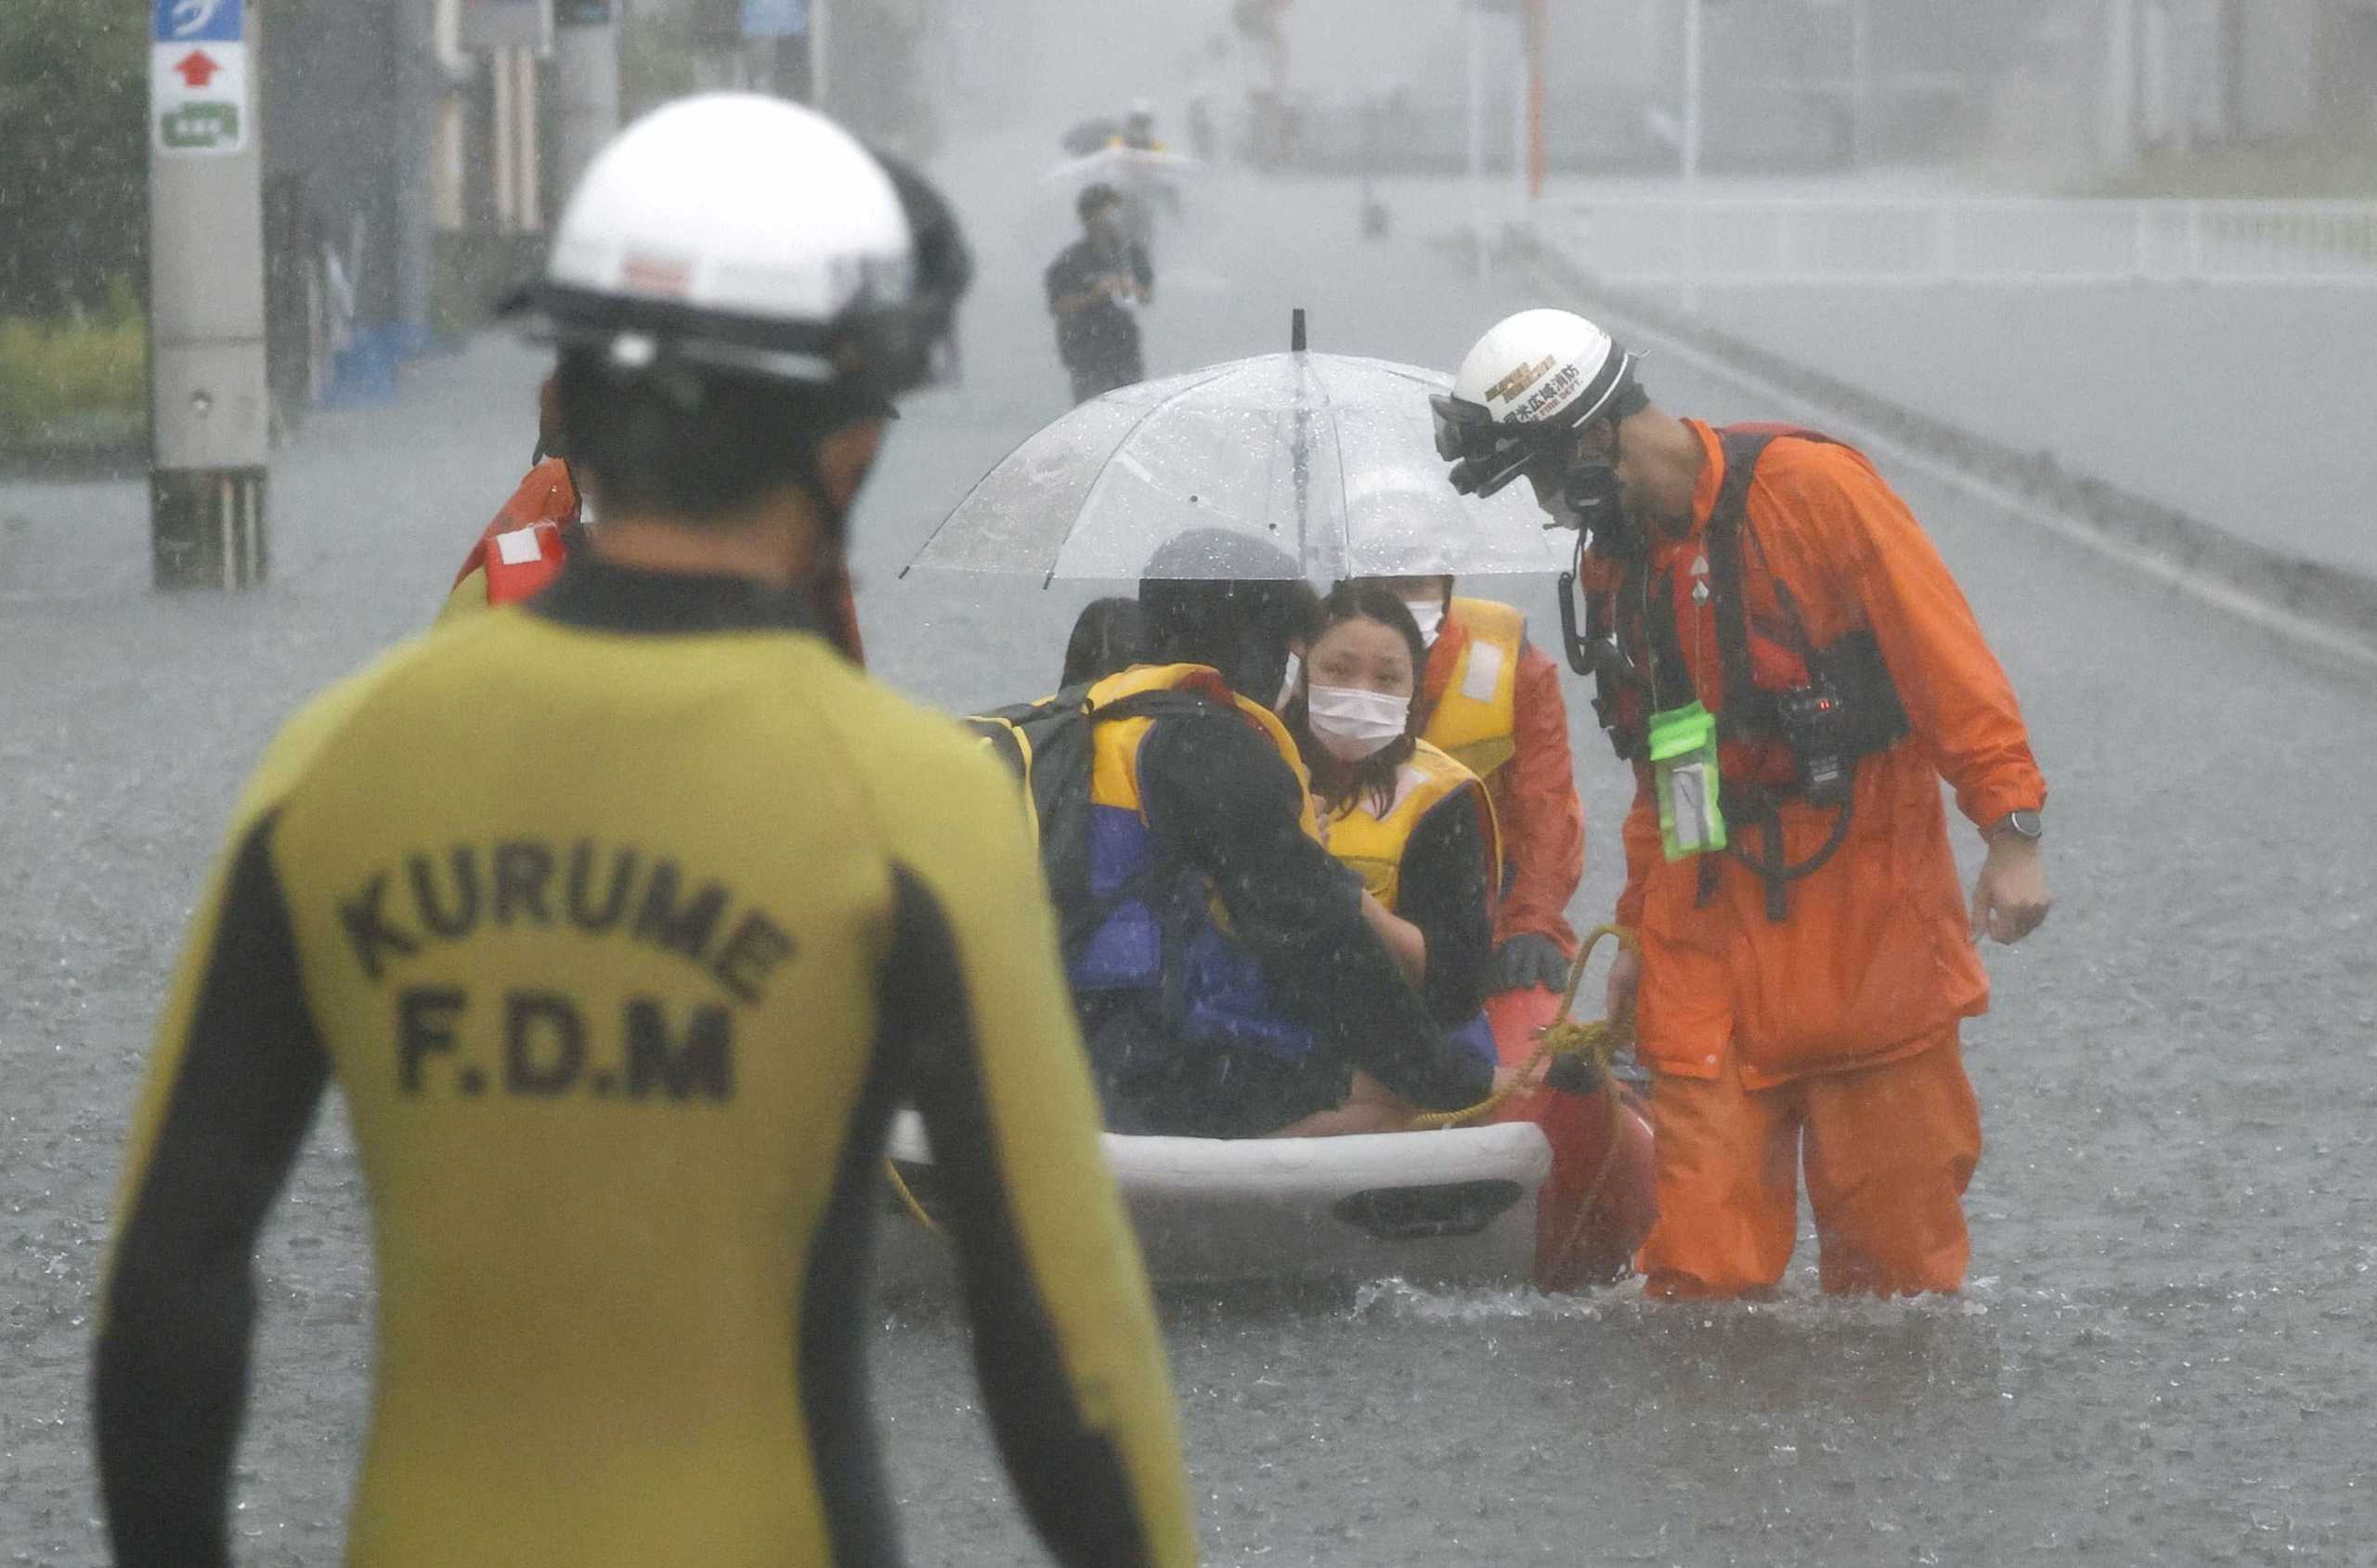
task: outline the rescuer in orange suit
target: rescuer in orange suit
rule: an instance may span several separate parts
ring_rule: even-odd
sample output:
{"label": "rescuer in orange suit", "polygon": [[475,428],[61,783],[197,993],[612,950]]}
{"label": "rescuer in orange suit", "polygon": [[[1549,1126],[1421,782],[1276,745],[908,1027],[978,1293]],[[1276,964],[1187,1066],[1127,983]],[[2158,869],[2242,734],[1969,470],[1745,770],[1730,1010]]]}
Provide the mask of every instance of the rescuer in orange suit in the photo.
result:
{"label": "rescuer in orange suit", "polygon": [[[1861,454],[1814,433],[1773,425],[1715,428],[1655,408],[1633,379],[1634,358],[1591,322],[1561,311],[1528,311],[1497,325],[1469,354],[1450,396],[1435,399],[1440,444],[1457,487],[1488,494],[1524,474],[1554,521],[1580,529],[1588,618],[1578,647],[1601,680],[1600,714],[1639,780],[1624,831],[1629,877],[1617,912],[1640,942],[1609,978],[1610,1017],[1635,1020],[1638,1055],[1652,1070],[1658,1221],[1637,1260],[1656,1297],[1762,1293],[1783,1276],[1795,1241],[1798,1173],[1804,1161],[1825,1289],[1896,1295],[1957,1289],[1969,1259],[1961,1196],[1981,1149],[1978,1106],[1960,1060],[1959,1020],[1985,1010],[1989,987],[1976,940],[2018,941],[2043,921],[2050,903],[2039,847],[2045,790],[2012,691],[1959,590],[1906,507]],[[1937,781],[1944,776],[1989,848],[1968,903],[1959,888]]]}
{"label": "rescuer in orange suit", "polygon": [[[556,382],[551,375],[539,387],[539,438],[532,467],[484,530],[461,565],[437,618],[440,622],[481,609],[528,599],[555,578],[588,525],[583,502],[561,444]],[[828,638],[857,665],[864,662],[851,579],[846,569],[838,575],[838,590],[821,608]]]}

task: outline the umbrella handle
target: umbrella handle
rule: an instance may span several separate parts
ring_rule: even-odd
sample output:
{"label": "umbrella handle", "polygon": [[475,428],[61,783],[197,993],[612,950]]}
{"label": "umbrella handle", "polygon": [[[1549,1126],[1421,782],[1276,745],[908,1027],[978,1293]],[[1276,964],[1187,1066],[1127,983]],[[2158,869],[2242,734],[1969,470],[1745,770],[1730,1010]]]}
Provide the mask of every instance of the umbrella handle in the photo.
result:
{"label": "umbrella handle", "polygon": [[1305,307],[1292,307],[1292,312],[1291,341],[1291,351],[1299,354],[1306,352],[1307,341]]}

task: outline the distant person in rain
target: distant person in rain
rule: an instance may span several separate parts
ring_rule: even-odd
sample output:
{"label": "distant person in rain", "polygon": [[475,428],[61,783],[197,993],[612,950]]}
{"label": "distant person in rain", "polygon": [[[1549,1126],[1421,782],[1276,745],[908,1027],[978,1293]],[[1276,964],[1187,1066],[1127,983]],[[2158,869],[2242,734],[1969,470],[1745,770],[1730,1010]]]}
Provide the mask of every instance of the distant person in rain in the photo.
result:
{"label": "distant person in rain", "polygon": [[1114,144],[1137,150],[1158,151],[1168,150],[1155,134],[1153,104],[1149,100],[1141,97],[1131,104],[1122,129],[1114,139]]}
{"label": "distant person in rain", "polygon": [[1075,204],[1085,235],[1056,257],[1044,277],[1049,309],[1056,321],[1058,349],[1071,377],[1076,404],[1144,379],[1140,335],[1134,309],[1151,301],[1155,276],[1145,249],[1125,240],[1122,225],[1123,200],[1110,185],[1093,184],[1083,190]]}

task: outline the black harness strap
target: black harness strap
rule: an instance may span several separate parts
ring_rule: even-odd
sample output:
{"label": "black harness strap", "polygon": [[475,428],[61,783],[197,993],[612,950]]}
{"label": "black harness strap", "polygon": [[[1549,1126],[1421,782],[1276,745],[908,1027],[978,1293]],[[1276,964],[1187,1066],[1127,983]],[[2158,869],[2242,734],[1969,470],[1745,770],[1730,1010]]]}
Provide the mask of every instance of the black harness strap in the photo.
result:
{"label": "black harness strap", "polygon": [[[1773,441],[1783,436],[1830,444],[1829,436],[1791,427],[1768,426],[1719,432],[1724,472],[1705,533],[1721,684],[1719,721],[1721,735],[1739,741],[1765,741],[1783,736],[1775,694],[1758,686],[1751,655],[1744,540],[1759,552],[1811,681],[1823,678],[1819,659],[1788,587],[1766,566],[1764,549],[1747,525],[1747,499],[1759,460]],[[1750,781],[1729,781],[1727,796],[1743,803],[1738,821],[1760,833],[1755,855],[1737,838],[1726,851],[1761,878],[1768,919],[1778,924],[1787,918],[1789,885],[1823,868],[1844,842],[1852,819],[1852,800],[1842,800],[1825,840],[1806,860],[1793,864],[1786,858],[1777,794]],[[1707,857],[1700,870],[1698,895],[1703,902],[1715,894],[1718,879],[1715,857]],[[1660,609],[1673,640],[1671,597]]]}
{"label": "black harness strap", "polygon": [[[1735,742],[1784,742],[1804,770],[1809,759],[1786,723],[1786,700],[1804,693],[1763,690],[1755,679],[1745,554],[1753,551],[1775,594],[1781,626],[1765,629],[1786,642],[1804,664],[1808,686],[1830,694],[1837,705],[1827,756],[1848,763],[1886,749],[1909,732],[1906,718],[1873,634],[1865,629],[1846,634],[1823,650],[1814,647],[1790,586],[1774,574],[1747,512],[1747,497],[1761,454],[1781,436],[1835,445],[1820,433],[1786,425],[1761,424],[1719,430],[1723,473],[1703,537],[1721,691],[1716,715],[1721,738]],[[1672,569],[1653,584],[1647,558],[1636,557],[1617,590],[1617,643],[1648,649],[1648,673],[1619,668],[1648,713],[1661,712],[1693,699],[1693,683],[1678,628]],[[1818,871],[1838,850],[1851,827],[1851,798],[1843,798],[1825,840],[1805,861],[1793,864],[1785,856],[1779,802],[1798,793],[1727,777],[1723,798],[1739,804],[1727,812],[1744,829],[1760,829],[1757,853],[1738,836],[1726,852],[1759,875],[1765,888],[1768,916],[1778,923],[1787,917],[1788,885]],[[1698,895],[1704,902],[1717,891],[1720,867],[1714,855],[1702,858]],[[1641,736],[1614,731],[1622,756],[1640,757]]]}
{"label": "black harness strap", "polygon": [[[1661,574],[1655,584],[1651,583],[1647,560],[1639,560],[1627,581],[1643,610],[1652,648],[1649,713],[1659,713],[1696,699],[1691,668],[1685,659],[1673,610],[1674,583],[1671,571]],[[1654,594],[1656,601],[1656,610],[1649,603]]]}
{"label": "black harness strap", "polygon": [[[1720,734],[1736,739],[1767,738],[1777,732],[1773,698],[1757,686],[1750,652],[1743,544],[1747,525],[1747,499],[1759,460],[1778,433],[1761,430],[1720,432],[1724,472],[1705,534],[1722,691],[1719,723]],[[1844,839],[1851,813],[1844,803],[1825,846],[1808,862],[1795,868],[1786,862],[1780,815],[1765,789],[1749,790],[1743,823],[1760,828],[1760,850],[1754,860],[1735,842],[1729,852],[1758,874],[1765,888],[1767,917],[1777,924],[1788,916],[1788,883],[1822,866]],[[1713,862],[1702,871],[1699,893],[1703,901],[1714,893]]]}
{"label": "black harness strap", "polygon": [[1759,459],[1777,433],[1761,431],[1719,433],[1725,471],[1705,535],[1722,690],[1719,732],[1733,738],[1763,737],[1773,731],[1772,700],[1756,686],[1750,655],[1742,541],[1745,527],[1747,498]]}

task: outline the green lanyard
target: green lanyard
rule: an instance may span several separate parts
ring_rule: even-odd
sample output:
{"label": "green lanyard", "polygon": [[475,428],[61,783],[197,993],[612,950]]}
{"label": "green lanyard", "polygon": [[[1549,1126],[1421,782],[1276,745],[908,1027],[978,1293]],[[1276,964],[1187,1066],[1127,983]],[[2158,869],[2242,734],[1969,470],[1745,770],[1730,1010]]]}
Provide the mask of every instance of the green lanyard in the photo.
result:
{"label": "green lanyard", "polygon": [[[1645,748],[1653,769],[1664,855],[1671,862],[1726,849],[1728,837],[1721,809],[1717,720],[1695,697],[1683,705],[1649,715]],[[1660,690],[1656,640],[1651,631],[1650,603],[1651,576],[1646,562],[1643,574],[1642,618],[1653,693]],[[1674,673],[1688,683],[1689,667]]]}

